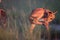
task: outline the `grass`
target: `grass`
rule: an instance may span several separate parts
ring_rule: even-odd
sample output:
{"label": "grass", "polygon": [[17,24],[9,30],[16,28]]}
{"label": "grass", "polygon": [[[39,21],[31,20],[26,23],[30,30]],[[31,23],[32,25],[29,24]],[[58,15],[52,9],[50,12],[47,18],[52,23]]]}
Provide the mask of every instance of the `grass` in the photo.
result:
{"label": "grass", "polygon": [[2,29],[0,29],[0,40],[15,40],[16,38],[15,39],[15,34],[4,30]]}
{"label": "grass", "polygon": [[[4,30],[4,29],[0,29],[0,40],[41,40],[41,33],[44,37],[47,36],[44,33],[46,33],[46,31],[45,28],[42,26],[41,25],[38,25],[35,28],[33,32],[33,34],[30,34],[29,29],[30,28],[30,23],[28,19],[28,17],[27,15],[23,9],[22,10],[20,10],[20,13],[13,13],[12,12],[9,14],[9,10],[7,14],[8,14],[8,18],[7,19],[8,19],[8,22],[7,22],[7,30]],[[17,15],[16,14],[17,14]],[[11,29],[11,30],[10,29]],[[9,30],[10,30],[10,31]],[[44,40],[45,40],[45,39]]]}

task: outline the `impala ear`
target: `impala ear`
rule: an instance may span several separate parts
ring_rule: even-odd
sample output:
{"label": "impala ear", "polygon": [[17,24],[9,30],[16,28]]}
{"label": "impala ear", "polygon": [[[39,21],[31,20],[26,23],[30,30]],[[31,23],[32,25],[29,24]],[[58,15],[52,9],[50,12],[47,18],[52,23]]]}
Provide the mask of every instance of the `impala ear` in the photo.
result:
{"label": "impala ear", "polygon": [[56,11],[52,12],[55,14],[58,12]]}

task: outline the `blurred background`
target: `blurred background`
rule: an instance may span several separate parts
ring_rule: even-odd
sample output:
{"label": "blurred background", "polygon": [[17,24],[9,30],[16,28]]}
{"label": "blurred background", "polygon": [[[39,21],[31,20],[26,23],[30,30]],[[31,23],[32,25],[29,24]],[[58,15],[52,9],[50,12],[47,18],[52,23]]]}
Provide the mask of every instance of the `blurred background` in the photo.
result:
{"label": "blurred background", "polygon": [[[1,0],[0,3],[0,8],[5,10],[5,11],[7,15],[7,25],[6,29],[1,29],[3,28],[0,29],[1,33],[0,31],[1,35],[0,40],[47,40],[46,37],[45,32],[46,34],[46,30],[44,26],[42,25],[37,25],[37,27],[35,28],[32,36],[30,36],[29,29],[30,27],[29,16],[31,13],[33,9],[38,8],[46,8],[51,10],[52,11],[58,11],[56,15],[56,18],[51,22],[49,28],[50,26],[50,33],[51,37],[50,35],[50,40],[59,40],[60,36],[60,0]],[[3,33],[4,33],[4,34],[3,35]]]}

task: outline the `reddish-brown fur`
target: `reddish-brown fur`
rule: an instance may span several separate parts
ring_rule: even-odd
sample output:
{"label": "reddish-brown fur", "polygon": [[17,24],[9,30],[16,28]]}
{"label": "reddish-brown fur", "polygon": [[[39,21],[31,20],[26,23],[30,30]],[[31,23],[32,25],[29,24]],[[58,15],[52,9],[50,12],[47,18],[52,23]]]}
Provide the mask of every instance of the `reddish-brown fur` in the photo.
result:
{"label": "reddish-brown fur", "polygon": [[[40,24],[41,25],[44,24],[47,30],[49,30],[49,27],[48,28],[49,24],[55,18],[55,14],[56,12],[53,12],[47,9],[44,9],[44,8],[37,8],[33,10],[30,16],[29,20],[30,19],[30,22],[31,22],[31,27],[30,30],[32,32],[35,27],[36,24]],[[45,12],[48,14],[47,17],[43,17]],[[44,21],[39,21],[40,19],[43,19]],[[43,18],[42,17],[43,17]]]}

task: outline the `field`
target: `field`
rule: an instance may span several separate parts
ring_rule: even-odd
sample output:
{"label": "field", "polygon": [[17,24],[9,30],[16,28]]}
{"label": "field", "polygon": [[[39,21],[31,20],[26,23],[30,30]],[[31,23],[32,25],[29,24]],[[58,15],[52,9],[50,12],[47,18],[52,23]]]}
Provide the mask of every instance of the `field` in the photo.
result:
{"label": "field", "polygon": [[[60,0],[56,1],[58,0],[2,0],[4,1],[0,2],[0,8],[4,9],[6,11],[7,17],[7,23],[6,21],[7,25],[4,30],[3,26],[2,28],[0,24],[0,40],[48,40],[49,37],[49,40],[60,40],[60,8],[59,10],[60,6]],[[45,8],[51,10],[52,11],[56,11],[54,10],[58,11],[56,15],[56,17],[53,21],[52,23],[51,21],[49,28],[50,26],[50,29],[48,33],[46,29],[45,26],[41,25],[36,25],[35,30],[34,28],[32,35],[29,31],[29,29],[31,25],[29,19],[29,17],[33,9],[35,9],[36,8]],[[47,36],[47,34],[48,34],[48,35]]]}

